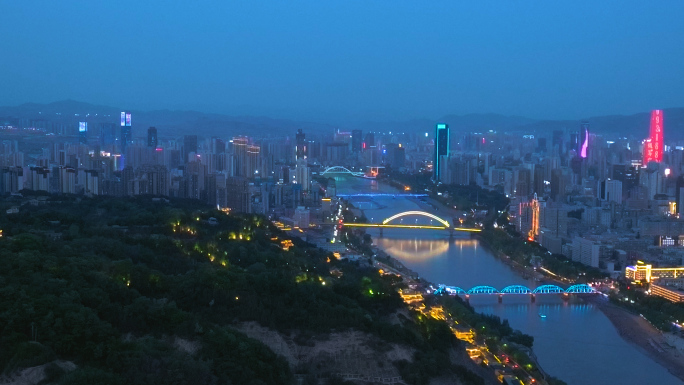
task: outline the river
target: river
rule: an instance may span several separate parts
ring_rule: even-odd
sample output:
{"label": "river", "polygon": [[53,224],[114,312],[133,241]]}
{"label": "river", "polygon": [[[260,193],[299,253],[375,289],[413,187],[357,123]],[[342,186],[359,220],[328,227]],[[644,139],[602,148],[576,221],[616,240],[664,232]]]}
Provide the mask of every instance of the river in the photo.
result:
{"label": "river", "polygon": [[[603,313],[592,305],[575,298],[566,303],[557,295],[538,295],[535,304],[526,296],[508,296],[499,304],[495,295],[471,296],[470,304],[479,312],[493,314],[509,320],[511,326],[534,337],[534,350],[543,369],[548,373],[565,381],[570,385],[605,384],[636,385],[653,384],[666,385],[683,383],[647,356],[636,346],[622,339],[613,325]],[[429,281],[468,289],[475,286],[486,285],[501,289],[509,285],[520,284],[534,289],[539,284],[526,280],[491,253],[476,240],[465,234],[450,239],[448,235],[432,230],[385,229],[382,238],[377,230],[369,231],[377,246]],[[354,205],[362,209],[370,221],[379,222],[395,214],[409,210],[421,210],[424,205],[419,199],[403,197],[393,198],[362,198],[350,198]],[[345,177],[337,179],[337,193],[380,192],[397,192],[392,188],[367,179]],[[429,218],[412,216],[396,220],[406,224],[430,224]],[[451,215],[432,210],[433,214],[449,220]],[[540,318],[539,313],[545,314],[547,318]]]}

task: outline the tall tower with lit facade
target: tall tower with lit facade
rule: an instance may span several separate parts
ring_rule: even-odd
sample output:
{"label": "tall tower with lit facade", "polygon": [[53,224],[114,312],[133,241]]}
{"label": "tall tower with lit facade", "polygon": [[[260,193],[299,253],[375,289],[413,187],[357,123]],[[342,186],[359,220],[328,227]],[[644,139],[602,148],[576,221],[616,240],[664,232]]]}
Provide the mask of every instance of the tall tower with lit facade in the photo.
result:
{"label": "tall tower with lit facade", "polygon": [[664,143],[664,123],[662,110],[654,110],[651,112],[650,129],[650,134],[648,139],[644,143],[644,147],[643,151],[644,155],[643,164],[647,166],[649,162],[661,162],[663,157]]}
{"label": "tall tower with lit facade", "polygon": [[305,134],[304,134],[302,129],[298,129],[296,136],[295,161],[302,159],[307,159],[308,156],[307,145],[305,138]]}
{"label": "tall tower with lit facade", "polygon": [[589,131],[588,133],[589,123],[587,122],[582,122],[581,127],[579,134],[580,139],[578,145],[579,146],[578,150],[578,154],[580,158],[585,159],[588,157],[589,143]]}
{"label": "tall tower with lit facade", "polygon": [[125,154],[125,149],[132,143],[132,139],[131,116],[131,112],[127,111],[122,111],[120,120],[121,132],[121,152]]}
{"label": "tall tower with lit facade", "polygon": [[440,123],[436,125],[435,132],[434,158],[433,167],[433,178],[436,182],[441,180],[441,171],[440,164],[443,160],[443,156],[449,156],[449,140],[450,142],[449,126],[446,124]]}

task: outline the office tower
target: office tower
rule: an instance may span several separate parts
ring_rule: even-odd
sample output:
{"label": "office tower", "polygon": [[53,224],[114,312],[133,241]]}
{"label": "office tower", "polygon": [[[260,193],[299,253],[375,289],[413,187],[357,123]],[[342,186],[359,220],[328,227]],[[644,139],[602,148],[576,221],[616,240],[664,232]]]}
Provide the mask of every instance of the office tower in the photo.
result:
{"label": "office tower", "polygon": [[598,198],[603,201],[614,202],[618,204],[622,204],[622,196],[623,186],[621,181],[608,179],[599,182],[597,194]]}
{"label": "office tower", "polygon": [[299,129],[296,135],[295,156],[295,161],[302,159],[307,159],[308,155],[307,147],[307,143],[305,139],[305,135],[302,130],[303,129]]}
{"label": "office tower", "polygon": [[233,152],[234,156],[233,159],[232,172],[232,176],[239,176],[248,177],[249,175],[243,175],[244,165],[247,157],[246,153],[248,142],[248,137],[234,137],[232,141]]}
{"label": "office tower", "polygon": [[251,210],[251,201],[249,191],[249,182],[246,178],[240,177],[230,177],[226,179],[226,189],[227,205],[233,212],[249,213]]}
{"label": "office tower", "polygon": [[247,145],[245,153],[246,154],[245,161],[243,164],[243,176],[249,178],[254,178],[263,176],[259,174],[262,172],[261,167],[261,159],[260,154],[261,150],[260,146],[254,145]]}
{"label": "office tower", "polygon": [[184,163],[189,162],[188,157],[191,152],[196,154],[198,150],[198,146],[197,135],[185,135],[183,143],[183,158],[182,162]]}
{"label": "office tower", "polygon": [[362,131],[360,130],[352,130],[352,136],[351,140],[352,148],[352,152],[359,152],[362,150],[363,146],[363,142]]}
{"label": "office tower", "polygon": [[546,170],[544,166],[536,164],[538,165],[534,165],[533,186],[533,192],[540,195],[543,195],[545,191],[546,179],[545,181]]}
{"label": "office tower", "polygon": [[116,125],[113,123],[101,123],[100,128],[100,145],[104,148],[115,145],[117,135],[116,134]]}
{"label": "office tower", "polygon": [[557,202],[564,202],[565,200],[567,182],[567,178],[564,174],[562,169],[556,169],[552,171],[552,175],[550,187],[552,199]]}
{"label": "office tower", "polygon": [[151,148],[156,148],[158,144],[157,128],[153,127],[149,127],[151,128],[148,128],[147,137],[147,146]]}
{"label": "office tower", "polygon": [[225,153],[226,146],[224,141],[222,139],[213,137],[211,140],[211,152],[214,154],[221,154]]}
{"label": "office tower", "polygon": [[581,129],[579,135],[578,149],[577,151],[579,156],[584,159],[588,157],[589,137],[589,131],[588,133],[589,123],[587,122],[581,122]]}
{"label": "office tower", "polygon": [[87,144],[87,122],[79,122],[79,142],[83,144]]}
{"label": "office tower", "polygon": [[400,144],[396,146],[391,147],[391,151],[389,155],[389,164],[395,169],[399,169],[405,167],[405,162],[406,158],[405,153],[405,148]]}
{"label": "office tower", "polygon": [[302,191],[310,191],[311,173],[310,168],[304,159],[297,160],[293,182],[302,186]]}
{"label": "office tower", "polygon": [[185,167],[184,177],[187,188],[185,197],[195,199],[202,199],[205,191],[205,180],[207,173],[207,166],[196,159],[187,163]]}
{"label": "office tower", "polygon": [[449,155],[449,143],[450,137],[449,132],[449,128],[447,124],[440,123],[436,125],[435,132],[434,160],[433,169],[433,178],[436,182],[441,180],[441,171],[440,167],[441,157]]}
{"label": "office tower", "polygon": [[[461,158],[452,161],[449,167],[450,179],[450,184],[463,185],[470,185],[474,180],[473,164],[473,159],[468,159]],[[442,177],[446,177],[446,175],[442,174]]]}
{"label": "office tower", "polygon": [[563,131],[561,130],[554,130],[553,133],[552,140],[552,144],[554,151],[556,151],[554,155],[561,155],[563,152]]}
{"label": "office tower", "polygon": [[645,141],[643,153],[644,153],[643,164],[646,165],[650,162],[662,162],[664,146],[664,123],[662,110],[653,110],[651,114],[650,129],[650,133],[649,138]]}
{"label": "office tower", "polygon": [[374,133],[367,133],[365,136],[364,141],[362,147],[365,149],[376,146],[375,145],[375,142]]}
{"label": "office tower", "polygon": [[122,111],[120,120],[121,132],[121,142],[120,146],[121,152],[123,155],[128,145],[132,143],[132,134],[131,117],[131,113],[128,111]]}
{"label": "office tower", "polygon": [[541,137],[537,139],[538,143],[536,150],[536,152],[543,153],[547,152],[547,138],[543,137]]}

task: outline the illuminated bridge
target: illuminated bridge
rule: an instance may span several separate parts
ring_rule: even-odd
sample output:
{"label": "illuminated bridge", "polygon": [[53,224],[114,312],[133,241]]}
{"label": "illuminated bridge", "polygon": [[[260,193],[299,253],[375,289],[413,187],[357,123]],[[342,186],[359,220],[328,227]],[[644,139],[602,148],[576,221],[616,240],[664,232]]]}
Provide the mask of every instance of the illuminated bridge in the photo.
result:
{"label": "illuminated bridge", "polygon": [[586,284],[577,284],[564,289],[556,285],[546,284],[533,289],[527,287],[522,285],[514,285],[508,286],[500,290],[490,286],[476,286],[467,290],[454,286],[439,285],[438,289],[433,293],[438,294],[454,295],[465,296],[466,300],[471,295],[498,295],[500,303],[504,295],[519,294],[530,295],[533,303],[537,294],[561,294],[565,299],[571,294],[594,294],[599,292]]}
{"label": "illuminated bridge", "polygon": [[394,198],[399,197],[427,197],[429,194],[416,194],[398,193],[394,194],[390,193],[358,193],[354,194],[337,194],[337,197],[345,198],[354,197],[390,197]]}
{"label": "illuminated bridge", "polygon": [[[343,225],[347,227],[356,227],[379,228],[382,234],[382,229],[387,228],[397,228],[420,229],[448,230],[451,234],[453,231],[472,232],[478,232],[483,231],[479,228],[457,227],[452,227],[448,221],[428,212],[420,211],[408,211],[396,214],[386,219],[381,223],[344,223]],[[439,223],[435,225],[425,225],[417,224],[413,225],[401,224],[394,224],[389,222],[396,220],[408,216],[420,216],[428,218]]]}
{"label": "illuminated bridge", "polygon": [[335,174],[349,174],[353,176],[363,176],[366,174],[363,172],[354,172],[350,170],[345,167],[339,166],[335,166],[331,167],[328,167],[318,175]]}

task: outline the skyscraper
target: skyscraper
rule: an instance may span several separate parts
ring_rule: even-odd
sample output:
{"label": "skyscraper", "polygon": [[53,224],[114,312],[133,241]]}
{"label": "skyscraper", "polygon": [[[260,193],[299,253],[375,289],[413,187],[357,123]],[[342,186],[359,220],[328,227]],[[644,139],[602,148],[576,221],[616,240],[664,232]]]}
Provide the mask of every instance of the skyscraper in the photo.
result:
{"label": "skyscraper", "polygon": [[301,159],[307,159],[308,155],[307,147],[307,143],[305,139],[305,135],[302,130],[303,129],[298,129],[296,136],[295,158],[295,162]]}
{"label": "skyscraper", "polygon": [[362,150],[363,142],[362,131],[360,130],[352,130],[352,139],[351,137],[352,152],[359,152]]}
{"label": "skyscraper", "polygon": [[441,178],[440,167],[440,156],[449,156],[449,143],[450,137],[449,132],[449,128],[447,124],[440,123],[436,125],[435,134],[434,158],[433,171],[433,179],[438,182]]}
{"label": "skyscraper", "polygon": [[132,137],[131,116],[131,112],[127,111],[122,111],[121,114],[120,124],[121,126],[121,152],[124,153],[128,145],[132,143]]}
{"label": "skyscraper", "polygon": [[188,155],[191,153],[197,153],[198,147],[197,135],[185,135],[183,145],[183,163],[188,162]]}
{"label": "skyscraper", "polygon": [[147,142],[147,146],[152,148],[156,148],[158,144],[157,128],[153,127],[149,127],[148,129]]}
{"label": "skyscraper", "polygon": [[243,170],[244,170],[247,157],[247,147],[249,140],[247,137],[234,137],[232,141],[232,149],[234,156],[234,169],[235,173],[234,176],[239,176],[246,177],[249,175],[245,175]]}
{"label": "skyscraper", "polygon": [[87,122],[79,122],[79,142],[84,144],[87,143]]}
{"label": "skyscraper", "polygon": [[374,133],[367,133],[365,136],[364,140],[365,148],[375,147],[375,142]]}
{"label": "skyscraper", "polygon": [[651,114],[650,129],[650,135],[644,144],[644,158],[643,162],[646,166],[650,161],[658,162],[662,161],[664,146],[664,141],[663,137],[664,125],[662,110],[653,110]]}
{"label": "skyscraper", "polygon": [[590,124],[587,122],[581,122],[581,129],[579,135],[580,139],[578,145],[579,147],[577,152],[580,157],[584,159],[588,157],[589,137],[588,129]]}

